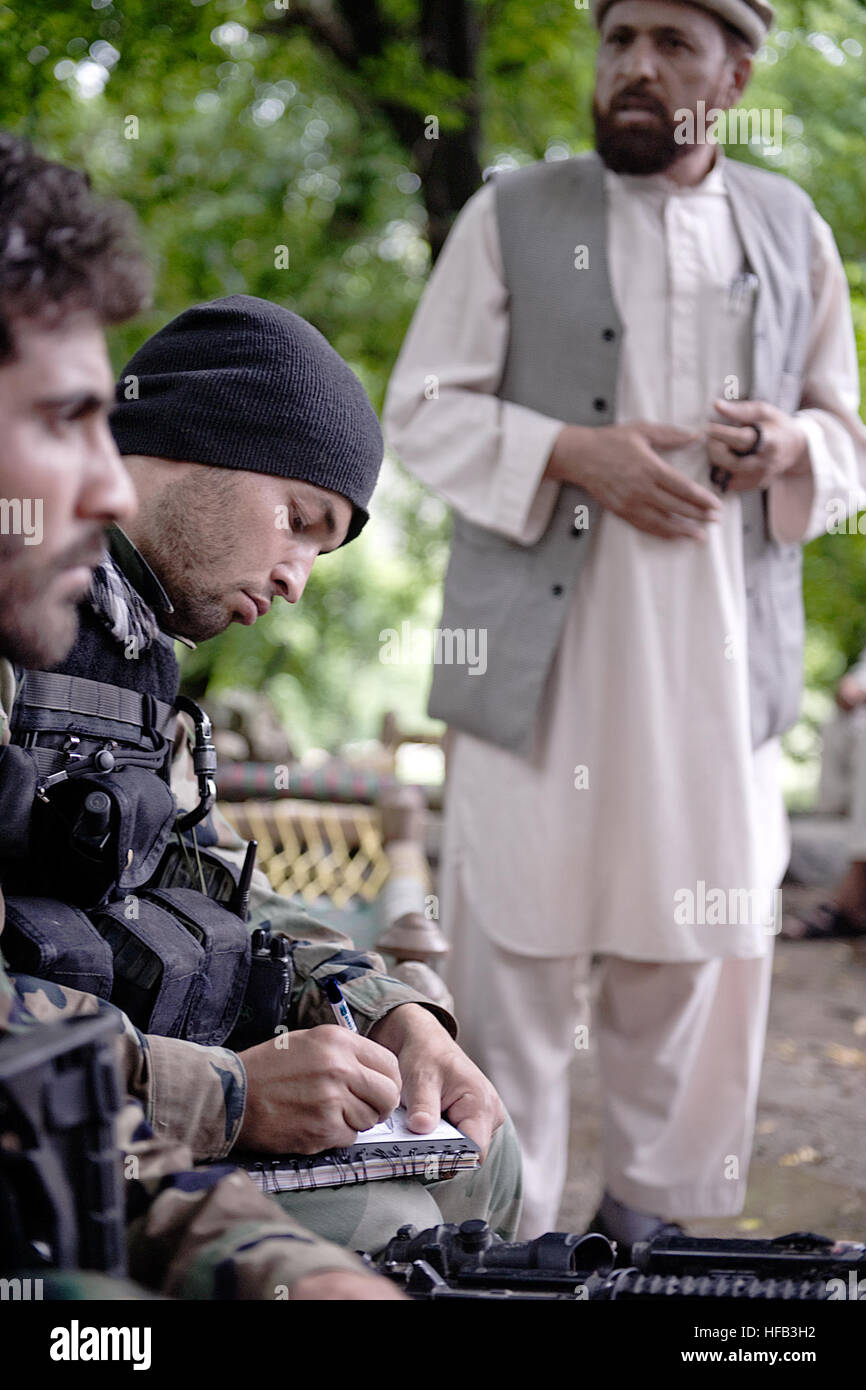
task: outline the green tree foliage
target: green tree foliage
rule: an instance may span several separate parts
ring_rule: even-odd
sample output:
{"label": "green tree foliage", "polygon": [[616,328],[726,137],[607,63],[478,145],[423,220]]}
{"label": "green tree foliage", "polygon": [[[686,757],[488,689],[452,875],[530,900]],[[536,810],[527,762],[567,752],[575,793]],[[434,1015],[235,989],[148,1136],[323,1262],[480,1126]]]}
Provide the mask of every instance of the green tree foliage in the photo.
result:
{"label": "green tree foliage", "polygon": [[[145,335],[194,301],[240,291],[271,297],[314,321],[359,374],[377,406],[428,270],[456,212],[490,166],[566,156],[590,146],[595,31],[584,0],[274,0],[265,6],[236,0],[93,0],[56,10],[28,0],[0,4],[0,125],[31,136],[44,152],[87,167],[99,189],[126,197],[138,212],[157,273],[157,300],[149,315],[112,335],[117,367]],[[425,672],[379,665],[379,632],[406,619],[433,621],[445,550],[445,510],[390,464],[376,498],[378,514],[360,541],[317,564],[300,607],[275,611],[250,631],[234,629],[187,658],[188,677],[198,685],[247,682],[271,689],[301,742],[371,734],[385,708],[396,707],[415,724],[423,699]],[[786,114],[783,149],[739,148],[735,155],[778,169],[803,183],[833,227],[849,274],[862,361],[866,346],[864,83],[865,9],[857,0],[780,0],[778,29],[759,57],[746,104],[781,109]],[[808,676],[826,686],[866,643],[866,549],[862,536],[824,537],[806,553],[806,594],[812,641]]]}

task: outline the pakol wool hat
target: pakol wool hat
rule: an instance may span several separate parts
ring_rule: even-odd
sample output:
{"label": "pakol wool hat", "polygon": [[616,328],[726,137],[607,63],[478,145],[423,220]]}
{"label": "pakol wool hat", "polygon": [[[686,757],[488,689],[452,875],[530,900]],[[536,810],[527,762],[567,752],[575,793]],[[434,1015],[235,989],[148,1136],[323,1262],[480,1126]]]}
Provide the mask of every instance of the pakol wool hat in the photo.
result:
{"label": "pakol wool hat", "polygon": [[[682,3],[692,4],[713,14],[738,30],[748,42],[754,52],[760,47],[775,18],[774,7],[765,0],[682,0]],[[605,14],[617,0],[592,0],[592,12],[596,25],[600,26]]]}
{"label": "pakol wool hat", "polygon": [[341,494],[354,505],[346,542],[356,537],[368,519],[367,505],[377,480],[384,446],[376,415],[358,378],[314,326],[285,308],[257,297],[237,295],[194,306],[174,319],[143,344],[122,370],[110,424],[120,453],[171,459],[295,478]]}

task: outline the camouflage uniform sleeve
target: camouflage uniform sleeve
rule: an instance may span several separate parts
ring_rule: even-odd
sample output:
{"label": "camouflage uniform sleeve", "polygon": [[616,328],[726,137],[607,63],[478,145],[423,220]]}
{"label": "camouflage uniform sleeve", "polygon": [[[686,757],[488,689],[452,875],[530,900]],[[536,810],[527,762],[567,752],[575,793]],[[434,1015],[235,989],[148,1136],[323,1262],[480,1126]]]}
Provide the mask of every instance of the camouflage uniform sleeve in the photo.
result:
{"label": "camouflage uniform sleeve", "polygon": [[[0,957],[0,1037],[8,1034],[17,1035],[34,1026],[35,1021],[28,1011]],[[2,894],[0,894],[0,914],[2,914]]]}
{"label": "camouflage uniform sleeve", "polygon": [[267,920],[273,931],[281,932],[293,940],[292,957],[295,971],[291,1007],[287,1021],[290,1027],[306,1027],[333,1022],[333,1014],[323,991],[324,983],[330,978],[336,979],[353,1014],[360,1032],[366,1035],[379,1020],[397,1006],[411,1002],[418,1003],[432,1012],[453,1037],[457,1034],[457,1024],[451,1013],[412,987],[387,975],[383,959],[374,952],[363,953],[355,950],[349,937],[318,922],[295,904],[270,888],[265,875],[256,875],[250,897],[250,929]]}
{"label": "camouflage uniform sleeve", "polygon": [[[287,1023],[292,1027],[309,1027],[334,1020],[321,986],[329,978],[336,978],[356,1020],[359,1030],[365,1034],[392,1009],[404,1003],[415,1002],[430,1010],[454,1038],[457,1034],[457,1023],[451,1013],[410,986],[386,975],[384,960],[375,952],[363,953],[356,951],[349,937],[317,921],[289,899],[274,891],[261,871],[254,872],[250,897],[250,930],[264,922],[293,941],[294,987]],[[216,843],[208,845],[225,859],[240,868],[246,843],[216,808],[207,819]],[[196,796],[190,755],[185,739],[178,739],[172,773],[172,787],[179,804],[185,809],[195,804]]]}
{"label": "camouflage uniform sleeve", "polygon": [[[123,1172],[128,1181],[127,1199],[130,1270],[134,1278],[159,1292],[173,1297],[203,1299],[276,1299],[290,1297],[292,1284],[307,1274],[336,1270],[365,1271],[357,1256],[305,1230],[258,1189],[244,1172],[224,1165],[193,1169],[193,1154],[185,1143],[155,1137],[139,1100],[129,1093],[117,1119],[117,1143],[123,1155]],[[114,1007],[92,996],[25,977],[11,977],[0,964],[0,1035],[38,1028],[42,1023]],[[120,1072],[128,1085],[140,1086],[144,1065],[136,1041],[136,1030],[124,1018],[125,1030],[118,1040]],[[198,1103],[197,1098],[186,1096],[187,1105]]]}
{"label": "camouflage uniform sleeve", "polygon": [[[243,1118],[246,1096],[246,1077],[243,1065],[235,1053],[221,1047],[206,1047],[182,1040],[143,1034],[122,1014],[123,1030],[118,1039],[118,1061],[128,1094],[140,1104],[156,1134],[187,1143],[196,1162],[222,1159],[236,1143]],[[10,977],[21,1014],[37,1022],[53,1022],[77,1015],[87,1015],[113,1006],[95,996],[18,973]]]}

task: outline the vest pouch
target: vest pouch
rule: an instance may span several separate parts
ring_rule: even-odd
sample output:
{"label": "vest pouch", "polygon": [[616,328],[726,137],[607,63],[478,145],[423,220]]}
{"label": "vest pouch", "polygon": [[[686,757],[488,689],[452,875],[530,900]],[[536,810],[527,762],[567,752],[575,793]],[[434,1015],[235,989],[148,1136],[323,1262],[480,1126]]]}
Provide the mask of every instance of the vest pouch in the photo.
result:
{"label": "vest pouch", "polygon": [[26,751],[13,745],[0,746],[0,858],[3,862],[3,883],[7,883],[6,864],[28,855],[30,847],[30,828],[38,776],[36,765]]}
{"label": "vest pouch", "polygon": [[2,937],[3,954],[11,969],[108,999],[112,991],[113,961],[111,949],[86,915],[76,907],[55,899],[25,896],[9,896],[5,898],[6,917]]}
{"label": "vest pouch", "polygon": [[145,898],[132,896],[126,901],[116,901],[91,911],[91,917],[96,928],[110,949],[113,959],[114,983],[111,994],[112,1002],[124,1011],[141,1031],[169,1037],[184,1037],[190,1007],[196,997],[205,961],[205,951],[199,940],[164,907]]}
{"label": "vest pouch", "polygon": [[206,1045],[221,1045],[231,1032],[237,1020],[250,972],[251,949],[249,927],[237,915],[199,891],[183,887],[160,887],[144,889],[141,899],[143,911],[145,906],[170,915],[184,927],[203,953],[201,970],[190,1005],[183,1035],[187,1040]]}
{"label": "vest pouch", "polygon": [[186,888],[205,893],[208,897],[227,907],[236,890],[240,871],[235,865],[201,846],[196,827],[195,835],[197,844],[195,850],[186,840],[183,849],[176,836],[169,842],[159,866],[148,886],[148,891],[155,889]]}
{"label": "vest pouch", "polygon": [[34,804],[31,841],[34,852],[30,870],[29,892],[37,885],[31,879],[38,873],[40,890],[89,910],[110,897],[126,893],[147,882],[158,865],[173,829],[177,809],[170,788],[155,771],[130,765],[117,771],[70,779],[51,787],[45,801],[38,797]]}

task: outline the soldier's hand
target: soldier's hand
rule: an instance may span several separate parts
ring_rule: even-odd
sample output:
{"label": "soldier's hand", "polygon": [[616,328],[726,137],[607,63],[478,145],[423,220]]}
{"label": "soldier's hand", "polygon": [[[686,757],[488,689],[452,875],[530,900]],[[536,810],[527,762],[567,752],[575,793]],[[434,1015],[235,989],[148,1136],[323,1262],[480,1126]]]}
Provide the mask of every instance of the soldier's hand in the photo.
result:
{"label": "soldier's hand", "polygon": [[247,1104],[238,1143],[242,1146],[270,1152],[312,1153],[353,1143],[357,1134],[388,1116],[399,1102],[402,1081],[394,1053],[365,1037],[334,1025],[323,1025],[280,1035],[240,1054],[247,1076]]}
{"label": "soldier's hand", "polygon": [[547,477],[582,487],[603,506],[641,531],[667,539],[686,537],[705,540],[705,525],[721,518],[721,507],[714,493],[689,479],[660,456],[659,450],[680,448],[701,438],[700,433],[668,425],[639,421],[621,425],[600,427],[564,426],[555,442],[546,471]]}
{"label": "soldier's hand", "polygon": [[291,1286],[290,1301],[411,1301],[388,1278],[373,1274],[357,1274],[347,1271],[333,1271],[307,1275]]}
{"label": "soldier's hand", "polygon": [[455,1042],[430,1011],[415,1003],[407,1003],[392,1010],[374,1026],[370,1034],[397,1054],[403,1081],[402,1099],[406,1108],[409,1127],[421,1134],[433,1129],[443,1115],[478,1145],[483,1159],[486,1155],[493,1133],[505,1121],[504,1107],[493,1085]]}

